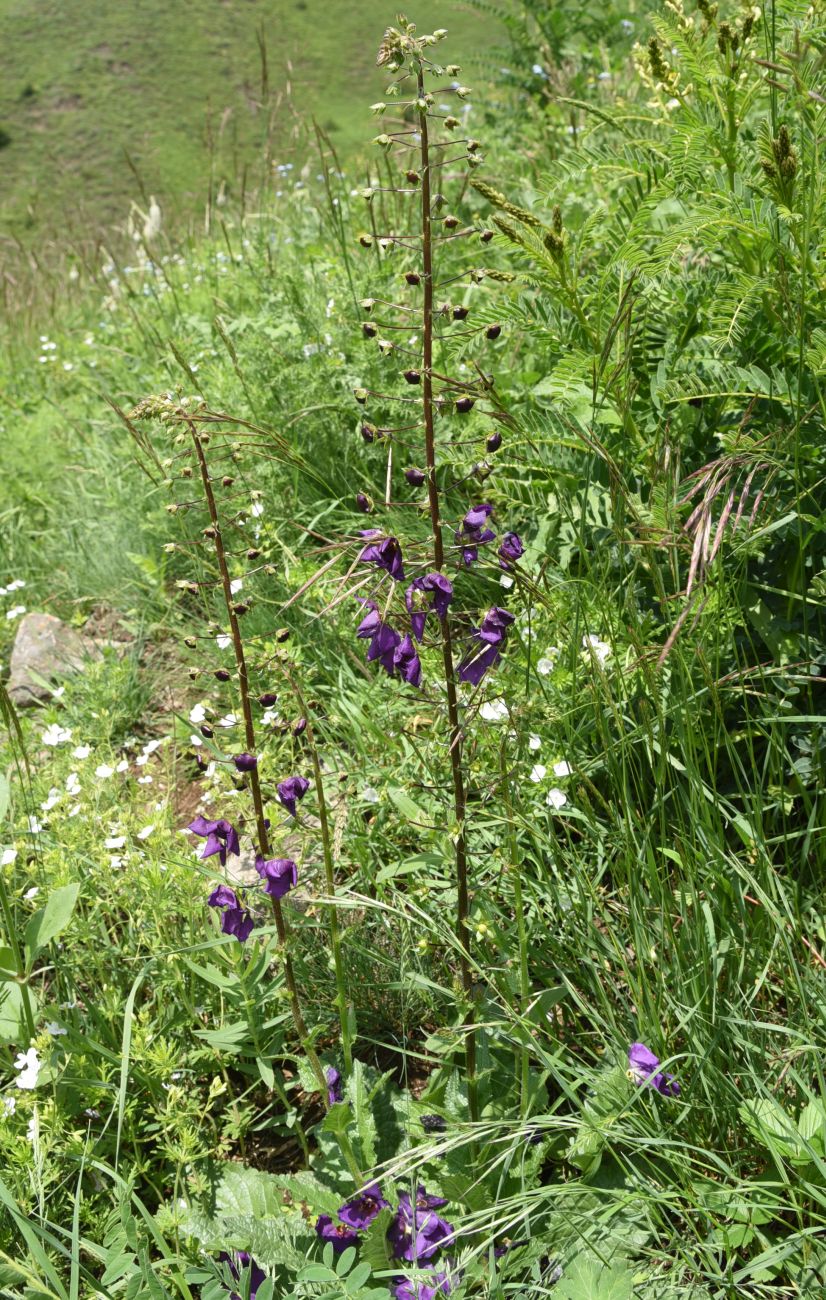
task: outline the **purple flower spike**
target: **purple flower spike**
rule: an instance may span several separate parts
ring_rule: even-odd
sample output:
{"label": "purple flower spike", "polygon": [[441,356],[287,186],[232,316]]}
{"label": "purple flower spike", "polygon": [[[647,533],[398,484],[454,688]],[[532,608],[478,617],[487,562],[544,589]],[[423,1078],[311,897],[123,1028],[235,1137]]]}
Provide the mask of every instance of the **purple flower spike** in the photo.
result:
{"label": "purple flower spike", "polygon": [[422,640],[428,612],[433,611],[441,619],[446,617],[449,605],[453,597],[453,586],[445,576],[438,572],[433,572],[415,580],[407,589],[405,596],[406,607],[411,616],[411,626],[413,634],[418,641]]}
{"label": "purple flower spike", "polygon": [[[401,549],[397,538],[390,536],[384,538],[365,547],[359,558],[362,562],[375,564],[378,568],[387,572],[395,582],[404,580],[404,569]],[[371,530],[368,535],[375,535],[375,530]]]}
{"label": "purple flower spike", "polygon": [[415,1205],[411,1204],[410,1195],[405,1192],[400,1193],[398,1210],[389,1227],[387,1237],[395,1257],[415,1263],[431,1259],[448,1239],[454,1236],[453,1226],[434,1212],[447,1202],[444,1198],[427,1194],[421,1185],[417,1190]]}
{"label": "purple flower spike", "polygon": [[257,757],[249,753],[245,752],[234,756],[233,761],[235,766],[238,771],[244,773],[252,771],[257,768],[258,761]]}
{"label": "purple flower spike", "polygon": [[395,653],[401,642],[401,635],[387,624],[379,621],[378,628],[372,639],[367,655],[368,663],[378,659],[388,674],[392,676],[395,668]]}
{"label": "purple flower spike", "polygon": [[508,531],[504,536],[498,551],[501,568],[507,570],[512,562],[518,561],[524,553],[524,546],[518,534]]}
{"label": "purple flower spike", "polygon": [[418,687],[421,680],[421,664],[414,644],[410,636],[406,635],[395,650],[393,660],[394,666],[403,680],[414,687]]}
{"label": "purple flower spike", "polygon": [[458,671],[459,679],[477,687],[488,670],[496,665],[501,657],[502,644],[508,628],[514,621],[514,615],[499,607],[493,607],[485,616],[479,628],[474,630],[473,636],[482,648],[467,654],[460,664]]}
{"label": "purple flower spike", "polygon": [[[266,1275],[250,1254],[245,1251],[235,1251],[232,1256],[226,1252],[220,1252],[219,1261],[228,1263],[232,1276],[238,1282],[242,1269],[250,1268],[250,1300],[256,1300],[257,1290],[266,1279]],[[240,1300],[238,1293],[232,1292],[229,1300]]]}
{"label": "purple flower spike", "polygon": [[278,784],[277,789],[279,800],[292,817],[297,817],[297,802],[303,798],[309,787],[309,780],[300,776],[291,776]]}
{"label": "purple flower spike", "polygon": [[640,1085],[648,1083],[663,1095],[669,1097],[680,1096],[680,1086],[673,1076],[659,1071],[660,1059],[642,1043],[633,1043],[628,1051],[628,1075],[635,1084]]}
{"label": "purple flower spike", "polygon": [[325,1072],[325,1076],[328,1089],[328,1104],[331,1106],[343,1100],[343,1092],[340,1072],[333,1066],[327,1066]]}
{"label": "purple flower spike", "polygon": [[383,1198],[378,1184],[374,1183],[366,1188],[361,1193],[344,1204],[338,1211],[338,1217],[342,1222],[355,1229],[362,1230],[367,1228],[378,1215],[383,1208],[389,1208],[389,1203]]}
{"label": "purple flower spike", "polygon": [[329,1215],[323,1214],[318,1216],[315,1227],[318,1237],[324,1242],[331,1242],[336,1253],[341,1253],[349,1246],[357,1244],[358,1238],[358,1232],[342,1224],[334,1224]]}
{"label": "purple flower spike", "polygon": [[493,506],[485,503],[471,508],[464,517],[461,528],[455,533],[455,539],[463,548],[463,561],[468,567],[478,559],[478,546],[494,540],[496,535],[494,531],[487,527],[487,520],[493,512]]}
{"label": "purple flower spike", "polygon": [[429,1280],[405,1278],[396,1278],[393,1282],[393,1295],[396,1300],[437,1300],[437,1297],[449,1295],[452,1288],[446,1273],[429,1274]]}
{"label": "purple flower spike", "polygon": [[237,833],[231,823],[225,819],[210,821],[199,815],[187,828],[198,836],[207,838],[204,849],[200,856],[202,860],[217,853],[222,865],[226,865],[227,853],[240,856],[240,847]]}
{"label": "purple flower spike", "polygon": [[234,891],[228,885],[222,884],[214,888],[207,901],[209,906],[222,908],[221,929],[224,934],[235,936],[239,942],[245,942],[254,927],[254,923],[249,913]]}
{"label": "purple flower spike", "polygon": [[264,860],[260,855],[255,858],[255,869],[264,882],[264,892],[275,898],[281,898],[297,884],[297,865],[292,859],[280,859]]}

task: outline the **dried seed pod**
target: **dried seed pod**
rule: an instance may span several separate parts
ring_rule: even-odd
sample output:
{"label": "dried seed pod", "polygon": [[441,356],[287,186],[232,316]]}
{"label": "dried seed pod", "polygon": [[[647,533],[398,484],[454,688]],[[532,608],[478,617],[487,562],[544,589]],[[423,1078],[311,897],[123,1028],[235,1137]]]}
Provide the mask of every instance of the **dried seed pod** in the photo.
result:
{"label": "dried seed pod", "polygon": [[371,322],[364,322],[362,325],[362,329],[363,335],[367,338],[373,338],[377,333],[377,326]]}
{"label": "dried seed pod", "polygon": [[405,275],[405,279],[408,284],[412,286],[416,286],[420,284],[421,280],[421,277],[419,273],[414,271],[408,271]]}

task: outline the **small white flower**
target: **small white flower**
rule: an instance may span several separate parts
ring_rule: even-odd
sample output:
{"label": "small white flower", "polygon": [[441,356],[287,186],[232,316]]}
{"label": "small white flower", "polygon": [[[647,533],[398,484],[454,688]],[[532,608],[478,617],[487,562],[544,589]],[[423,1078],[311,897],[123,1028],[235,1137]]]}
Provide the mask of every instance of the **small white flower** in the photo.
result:
{"label": "small white flower", "polygon": [[55,723],[48,727],[42,734],[42,743],[50,747],[56,747],[69,741],[71,738],[72,733],[70,729],[66,729]]}
{"label": "small white flower", "polygon": [[582,637],[582,645],[585,650],[596,659],[601,666],[612,655],[612,648],[609,643],[603,641],[598,637],[591,634]]}
{"label": "small white flower", "polygon": [[13,1115],[16,1109],[16,1099],[10,1095],[8,1096],[0,1097],[0,1112],[6,1117]]}
{"label": "small white flower", "polygon": [[46,800],[42,802],[40,806],[42,811],[47,812],[51,810],[61,799],[61,794],[56,788],[52,787]]}
{"label": "small white flower", "polygon": [[46,1024],[45,1029],[48,1034],[53,1037],[64,1036],[69,1032],[56,1022],[53,1021]]}
{"label": "small white flower", "polygon": [[203,723],[206,719],[206,712],[203,704],[199,703],[194,706],[190,712],[189,717],[190,724],[197,725]]}
{"label": "small white flower", "polygon": [[77,772],[71,772],[67,778],[65,788],[67,793],[72,796],[78,796],[81,792],[81,787]]}
{"label": "small white flower", "polygon": [[227,729],[234,727],[238,722],[237,715],[233,713],[229,713],[218,720],[217,725],[222,728]]}
{"label": "small white flower", "polygon": [[507,705],[503,699],[491,701],[487,701],[482,704],[479,711],[479,715],[486,721],[495,722],[501,721],[507,719],[508,715]]}
{"label": "small white flower", "polygon": [[0,866],[4,867],[12,865],[15,861],[17,856],[17,850],[13,847],[9,847],[2,850],[2,854],[0,854]]}
{"label": "small white flower", "polygon": [[554,660],[543,656],[537,663],[537,671],[542,675],[548,675],[554,670]]}
{"label": "small white flower", "polygon": [[569,763],[565,760],[561,760],[553,765],[553,771],[554,775],[561,778],[571,775],[572,770]]}
{"label": "small white flower", "polygon": [[162,741],[156,738],[149,741],[143,746],[143,754],[150,755],[156,751],[161,745]]}
{"label": "small white flower", "polygon": [[254,517],[260,517],[264,511],[264,506],[262,502],[258,501],[253,501],[250,507],[250,514]]}
{"label": "small white flower", "polygon": [[108,779],[114,775],[114,769],[110,766],[106,764],[102,764],[95,768],[95,776],[101,780],[105,780]]}
{"label": "small white flower", "polygon": [[13,620],[26,613],[26,607],[21,605],[11,607],[6,613],[7,620]]}
{"label": "small white flower", "polygon": [[203,741],[201,737],[195,733],[190,734],[190,742],[192,746],[197,748],[203,746]]}
{"label": "small white flower", "polygon": [[[216,643],[219,649],[227,649],[231,644],[231,635],[224,633],[219,633],[216,637]],[[192,721],[191,716],[190,719]]]}
{"label": "small white flower", "polygon": [[16,1087],[23,1090],[33,1090],[36,1086],[41,1066],[41,1062],[36,1049],[31,1047],[24,1053],[20,1053],[15,1060],[14,1067],[20,1072],[15,1081]]}
{"label": "small white flower", "polygon": [[115,770],[119,773],[127,772],[129,766],[128,761],[122,759],[117,765]]}
{"label": "small white flower", "polygon": [[537,783],[544,779],[547,771],[546,767],[541,764],[535,764],[530,773],[530,778],[532,782]]}
{"label": "small white flower", "polygon": [[137,779],[137,783],[143,785],[153,784],[153,778],[150,774],[146,776]]}
{"label": "small white flower", "polygon": [[26,900],[32,900],[38,895],[39,891],[39,886],[32,886],[24,893],[23,898]]}
{"label": "small white flower", "polygon": [[243,590],[243,578],[232,579],[230,583],[230,594],[234,595]]}
{"label": "small white flower", "polygon": [[378,803],[380,797],[378,792],[374,787],[368,786],[363,789],[362,796],[365,802],[372,804]]}
{"label": "small white flower", "polygon": [[35,816],[28,816],[28,829],[29,833],[34,835],[39,834],[43,831],[44,827],[37,819]]}
{"label": "small white flower", "polygon": [[32,1144],[34,1144],[36,1140],[38,1132],[38,1122],[36,1112],[30,1119],[27,1126],[26,1136],[28,1141]]}
{"label": "small white flower", "polygon": [[500,577],[500,585],[503,589],[507,590],[513,587],[514,583],[514,579],[510,576],[506,574],[502,574]]}
{"label": "small white flower", "polygon": [[81,811],[81,805],[77,804],[70,808],[67,815],[69,818],[73,818],[77,816]]}
{"label": "small white flower", "polygon": [[262,724],[266,726],[270,726],[277,722],[280,715],[275,709],[267,709],[263,714],[261,720]]}
{"label": "small white flower", "polygon": [[126,842],[126,836],[111,836],[105,840],[103,847],[109,850],[114,850],[122,848]]}
{"label": "small white flower", "polygon": [[530,750],[535,751],[539,750],[541,747],[541,740],[539,736],[535,734],[531,734],[529,737],[529,746]]}
{"label": "small white flower", "polygon": [[548,806],[554,809],[561,809],[567,802],[567,797],[564,792],[557,788],[553,788],[547,792],[546,801]]}
{"label": "small white flower", "polygon": [[148,763],[149,755],[145,753],[140,753],[142,754],[138,755],[135,761],[137,766],[142,767]]}
{"label": "small white flower", "polygon": [[110,867],[117,869],[123,867],[124,860],[122,856],[116,855],[112,855],[110,858]]}
{"label": "small white flower", "polygon": [[73,751],[73,756],[79,760],[83,760],[89,757],[91,753],[91,746],[87,745],[78,745]]}
{"label": "small white flower", "polygon": [[153,824],[148,824],[141,829],[137,834],[137,838],[142,841],[146,840],[153,832],[155,828]]}

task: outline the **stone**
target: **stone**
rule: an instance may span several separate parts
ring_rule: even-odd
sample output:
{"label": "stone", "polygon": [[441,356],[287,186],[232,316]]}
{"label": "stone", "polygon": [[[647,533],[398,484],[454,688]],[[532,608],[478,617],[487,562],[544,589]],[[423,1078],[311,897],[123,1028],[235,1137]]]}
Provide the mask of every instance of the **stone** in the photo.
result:
{"label": "stone", "polygon": [[89,660],[101,658],[101,651],[98,645],[51,614],[32,612],[22,618],[18,626],[12,651],[7,691],[15,707],[19,709],[32,706],[50,698],[49,681],[81,670]]}

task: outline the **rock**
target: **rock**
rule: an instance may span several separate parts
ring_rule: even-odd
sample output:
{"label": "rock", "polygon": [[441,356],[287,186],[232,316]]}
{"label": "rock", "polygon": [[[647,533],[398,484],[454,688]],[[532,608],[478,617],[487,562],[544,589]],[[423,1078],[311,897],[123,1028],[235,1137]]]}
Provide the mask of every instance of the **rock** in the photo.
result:
{"label": "rock", "polygon": [[101,658],[101,650],[95,642],[85,637],[53,615],[33,612],[25,615],[19,623],[12,651],[7,691],[13,703],[18,709],[31,706],[49,698],[50,692],[47,683],[55,678],[79,671],[88,660]]}

